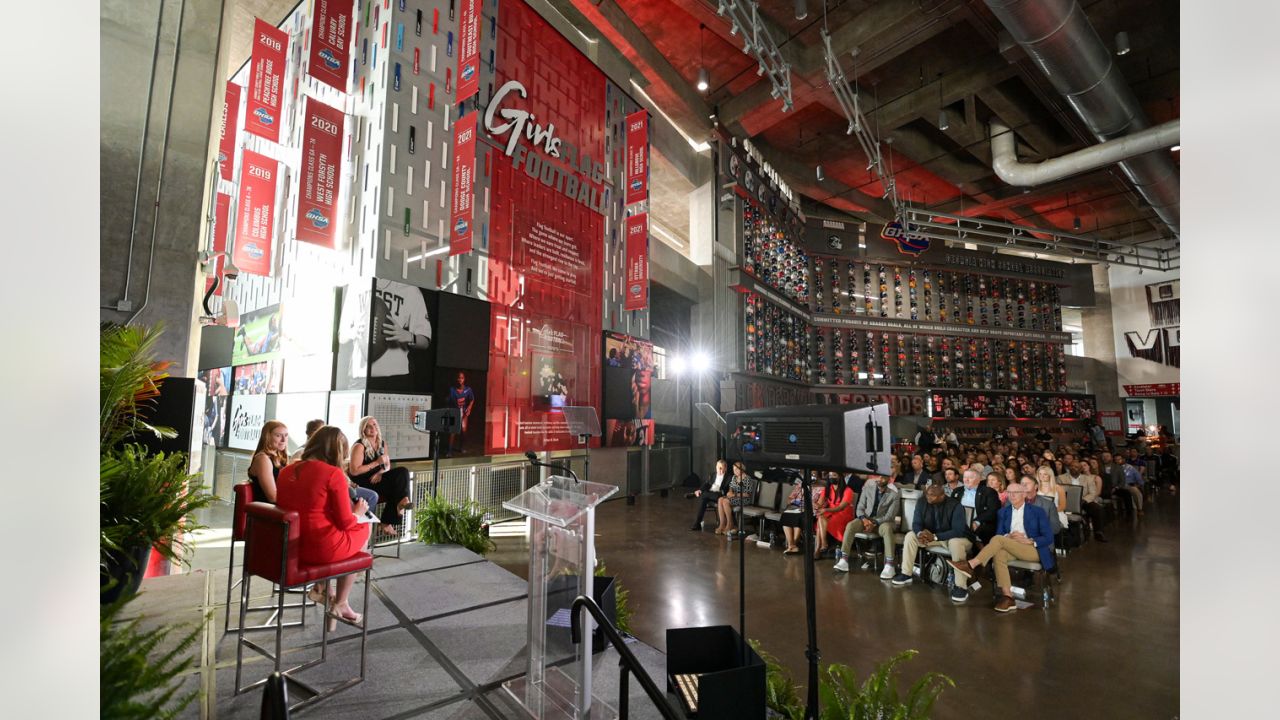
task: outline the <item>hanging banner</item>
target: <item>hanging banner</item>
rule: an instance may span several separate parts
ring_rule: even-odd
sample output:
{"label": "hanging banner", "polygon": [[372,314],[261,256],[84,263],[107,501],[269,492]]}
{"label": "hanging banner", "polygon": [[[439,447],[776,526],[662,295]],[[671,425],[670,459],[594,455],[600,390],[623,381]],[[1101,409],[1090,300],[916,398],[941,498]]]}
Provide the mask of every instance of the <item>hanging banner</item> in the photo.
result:
{"label": "hanging banner", "polygon": [[627,116],[626,173],[626,190],[625,203],[630,204],[648,199],[649,158],[648,125],[648,113],[643,109]]}
{"label": "hanging banner", "polygon": [[233,262],[241,272],[269,277],[271,272],[272,238],[278,162],[255,152],[243,149],[239,186],[238,217],[233,256]]}
{"label": "hanging banner", "polygon": [[245,120],[245,130],[273,142],[279,142],[281,121],[282,95],[286,65],[286,57],[289,37],[287,32],[276,28],[260,19],[255,19],[254,42],[252,54],[248,101]]}
{"label": "hanging banner", "polygon": [[452,179],[450,255],[469,253],[473,249],[474,190],[474,175],[476,160],[476,130],[478,113],[472,112],[457,120],[454,127],[454,145]]}
{"label": "hanging banner", "polygon": [[641,213],[627,218],[626,231],[626,260],[625,269],[626,277],[624,310],[635,310],[647,307],[649,292],[649,269],[647,213]]}
{"label": "hanging banner", "polygon": [[330,248],[336,247],[337,207],[341,181],[340,163],[345,122],[345,114],[308,96],[306,102],[306,124],[303,132],[301,165],[300,169],[296,232],[297,239]]}
{"label": "hanging banner", "polygon": [[233,178],[235,143],[238,127],[239,110],[241,97],[241,86],[229,81],[226,84],[218,153],[219,173],[222,180],[230,182]]}
{"label": "hanging banner", "polygon": [[349,55],[351,20],[354,0],[315,0],[312,18],[308,75],[342,92],[346,93],[349,71]]}
{"label": "hanging banner", "polygon": [[[224,253],[227,248],[228,227],[229,221],[230,195],[223,193],[217,193],[215,203],[214,235],[212,252],[216,254],[215,262],[215,276],[219,282],[214,292],[214,296],[223,296],[223,287],[222,283],[226,256],[218,253]],[[207,293],[215,278],[207,278],[205,289]]]}
{"label": "hanging banner", "polygon": [[479,82],[479,30],[480,12],[478,0],[462,0],[461,16],[459,20],[459,30],[456,102],[460,104],[478,92]]}

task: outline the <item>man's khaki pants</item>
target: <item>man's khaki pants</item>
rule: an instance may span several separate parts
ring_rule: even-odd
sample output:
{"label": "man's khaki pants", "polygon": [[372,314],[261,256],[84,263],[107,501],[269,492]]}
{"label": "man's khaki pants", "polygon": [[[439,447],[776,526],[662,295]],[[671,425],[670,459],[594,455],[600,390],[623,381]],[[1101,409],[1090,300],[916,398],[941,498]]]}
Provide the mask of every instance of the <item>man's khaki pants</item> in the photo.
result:
{"label": "man's khaki pants", "polygon": [[1003,535],[996,535],[970,563],[975,567],[985,563],[989,560],[993,561],[997,586],[1008,591],[1011,587],[1011,582],[1008,563],[1014,559],[1030,562],[1039,562],[1040,558],[1037,549],[1030,544],[1024,544]]}
{"label": "man's khaki pants", "polygon": [[[900,572],[908,576],[913,576],[916,557],[921,545],[915,533],[910,531],[905,537],[903,555]],[[966,559],[972,546],[971,540],[961,537],[945,541],[934,540],[923,547],[946,547],[950,553],[953,560],[960,561]],[[967,587],[967,579],[957,573],[955,577],[956,586],[963,589]]]}
{"label": "man's khaki pants", "polygon": [[[894,529],[896,522],[885,522],[878,525],[876,532],[882,539],[886,564],[894,559]],[[863,532],[861,519],[853,519],[846,527],[841,549],[844,556],[850,556],[853,546],[855,534]]]}

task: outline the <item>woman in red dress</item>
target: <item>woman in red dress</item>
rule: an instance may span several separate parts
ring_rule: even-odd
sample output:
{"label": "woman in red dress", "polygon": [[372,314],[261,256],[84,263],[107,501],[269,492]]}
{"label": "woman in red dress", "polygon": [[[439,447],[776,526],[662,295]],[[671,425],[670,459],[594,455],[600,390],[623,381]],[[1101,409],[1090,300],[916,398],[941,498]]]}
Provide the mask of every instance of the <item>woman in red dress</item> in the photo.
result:
{"label": "woman in red dress", "polygon": [[827,549],[827,535],[833,536],[838,544],[842,543],[845,527],[853,517],[854,511],[855,491],[848,486],[844,477],[837,473],[829,473],[827,486],[823,492],[823,508],[816,510],[815,531],[816,542],[815,557],[820,557]]}
{"label": "woman in red dress", "polygon": [[[347,559],[363,550],[369,539],[369,525],[358,522],[357,517],[365,514],[369,507],[363,498],[357,500],[353,509],[347,478],[342,468],[347,462],[348,442],[340,429],[326,425],[308,439],[300,461],[286,466],[281,472],[277,484],[276,504],[280,509],[296,511],[299,515],[301,549],[299,558],[303,564],[327,564]],[[327,605],[330,627],[335,628],[337,618],[359,625],[363,616],[350,608],[348,599],[356,577],[354,573],[338,578],[336,592],[332,597],[327,595],[327,584],[312,589],[311,597],[319,603]]]}

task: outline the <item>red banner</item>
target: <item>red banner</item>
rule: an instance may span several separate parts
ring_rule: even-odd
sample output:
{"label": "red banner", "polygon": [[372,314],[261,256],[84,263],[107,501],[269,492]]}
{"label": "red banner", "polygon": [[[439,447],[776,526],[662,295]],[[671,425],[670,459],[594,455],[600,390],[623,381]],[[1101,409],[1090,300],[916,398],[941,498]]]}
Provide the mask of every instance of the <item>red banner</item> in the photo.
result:
{"label": "red banner", "polygon": [[277,161],[246,149],[242,153],[237,229],[234,246],[233,261],[241,272],[270,277],[278,165]]}
{"label": "red banner", "polygon": [[1180,395],[1180,383],[1160,383],[1156,384],[1140,384],[1134,385],[1126,384],[1123,386],[1126,394],[1131,397],[1171,397]]}
{"label": "red banner", "polygon": [[336,247],[338,200],[341,182],[341,155],[345,121],[344,112],[308,97],[306,101],[306,124],[303,131],[302,156],[299,179],[296,235],[297,239],[330,248]]}
{"label": "red banner", "polygon": [[476,133],[478,112],[471,112],[456,121],[454,130],[451,212],[450,225],[452,229],[450,239],[450,255],[469,253],[473,247],[474,196],[474,178],[476,159]]}
{"label": "red banner", "polygon": [[276,28],[260,19],[255,19],[254,42],[252,54],[249,95],[245,119],[245,130],[277,143],[280,135],[283,84],[286,66],[286,56],[289,40],[288,32]]}
{"label": "red banner", "polygon": [[478,0],[462,0],[461,15],[459,19],[458,55],[457,76],[457,88],[456,101],[460,104],[478,92],[479,82],[479,40],[480,10]]}
{"label": "red banner", "polygon": [[626,229],[625,300],[624,298],[624,310],[635,310],[647,307],[649,292],[649,269],[647,213],[641,213],[627,218]]}
{"label": "red banner", "polygon": [[648,121],[648,113],[643,109],[627,116],[626,173],[626,188],[625,203],[630,204],[648,199],[649,158]]}
{"label": "red banner", "polygon": [[345,93],[348,85],[352,12],[355,0],[315,0],[312,18],[308,74],[323,83]]}
{"label": "red banner", "polygon": [[230,182],[233,176],[234,156],[241,92],[241,86],[228,81],[226,87],[221,127],[218,157],[220,177],[224,180]]}
{"label": "red banner", "polygon": [[[230,195],[223,193],[217,193],[215,202],[214,235],[212,253],[224,253],[227,248],[228,227],[229,221]],[[225,255],[217,255],[214,261],[215,265],[215,276],[220,281],[214,293],[215,296],[221,296],[223,292],[222,282],[226,258]],[[206,293],[213,282],[213,278],[207,278],[205,287]]]}

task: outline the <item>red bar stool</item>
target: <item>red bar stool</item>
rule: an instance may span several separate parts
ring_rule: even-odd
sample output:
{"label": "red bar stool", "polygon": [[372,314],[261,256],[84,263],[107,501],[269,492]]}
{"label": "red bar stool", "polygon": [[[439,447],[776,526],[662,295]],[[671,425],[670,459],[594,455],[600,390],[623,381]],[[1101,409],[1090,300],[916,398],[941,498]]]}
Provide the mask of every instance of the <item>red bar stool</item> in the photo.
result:
{"label": "red bar stool", "polygon": [[[242,597],[237,647],[235,695],[242,694],[266,682],[267,677],[241,688],[243,650],[246,646],[273,661],[274,670],[309,693],[310,697],[291,706],[290,712],[320,701],[365,680],[370,580],[373,558],[369,553],[362,552],[339,562],[320,565],[307,565],[300,562],[300,532],[297,511],[283,511],[271,503],[251,502],[246,507],[244,578],[241,589]],[[364,590],[363,621],[358,624],[339,618],[339,621],[361,628],[360,673],[323,693],[291,674],[327,661],[328,622],[322,623],[321,656],[285,670],[281,670],[282,638],[283,625],[280,614],[276,616],[274,653],[245,638],[244,624],[251,578],[256,576],[278,584],[277,607],[283,610],[285,592],[294,588],[302,588],[312,583],[320,583],[364,571]]]}
{"label": "red bar stool", "polygon": [[[236,543],[245,541],[246,507],[252,501],[252,487],[250,483],[233,484],[233,513],[230,542],[226,600],[224,612],[224,634],[238,632],[241,628],[230,626],[230,602],[233,588],[240,586],[244,581],[243,567],[240,577],[233,581],[234,571],[234,554]],[[245,631],[271,630],[275,627],[276,614],[281,612],[276,604],[266,606],[248,607],[247,612],[270,612],[274,613],[263,624],[248,626]],[[305,626],[305,607],[314,604],[304,598],[301,602],[284,604],[285,609],[303,608],[299,620],[285,623],[285,627]]]}

